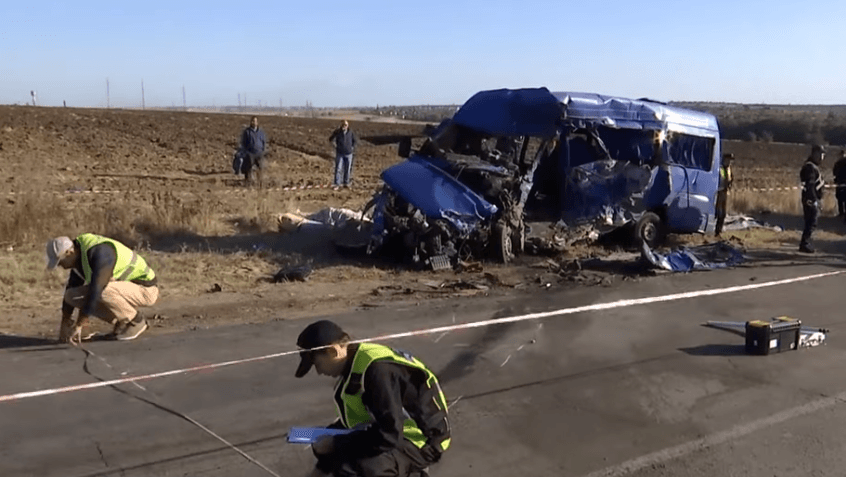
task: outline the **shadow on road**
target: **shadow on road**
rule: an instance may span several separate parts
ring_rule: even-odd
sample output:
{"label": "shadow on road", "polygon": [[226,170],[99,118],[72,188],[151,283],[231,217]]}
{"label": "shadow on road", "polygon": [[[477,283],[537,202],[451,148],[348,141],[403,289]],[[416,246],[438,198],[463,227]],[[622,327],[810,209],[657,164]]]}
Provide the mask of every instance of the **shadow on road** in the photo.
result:
{"label": "shadow on road", "polygon": [[745,345],[710,344],[687,348],[679,348],[680,351],[692,356],[733,356],[746,355]]}
{"label": "shadow on road", "polygon": [[13,335],[9,335],[0,333],[0,349],[19,348],[39,346],[52,346],[57,344],[55,340],[37,337],[32,337]]}

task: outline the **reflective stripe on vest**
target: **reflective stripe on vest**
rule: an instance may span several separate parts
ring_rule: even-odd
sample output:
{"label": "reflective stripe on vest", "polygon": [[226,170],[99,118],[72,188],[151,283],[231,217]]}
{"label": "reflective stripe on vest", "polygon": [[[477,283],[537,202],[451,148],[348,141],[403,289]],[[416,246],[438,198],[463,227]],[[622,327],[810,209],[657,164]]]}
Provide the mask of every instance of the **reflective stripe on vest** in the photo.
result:
{"label": "reflective stripe on vest", "polygon": [[[346,380],[340,381],[338,385],[342,387],[341,398],[343,402],[343,409],[337,408],[339,417],[346,428],[351,429],[361,424],[369,423],[374,420],[364,405],[362,398],[364,391],[364,375],[369,365],[377,361],[389,361],[418,369],[424,372],[427,377],[426,382],[435,405],[441,411],[437,417],[445,419],[447,411],[447,401],[434,374],[422,363],[412,356],[379,344],[361,343],[354,357],[350,373]],[[403,436],[420,449],[427,443],[427,439],[415,421],[406,414],[406,418],[403,424]],[[445,451],[449,446],[451,439],[446,439],[439,443],[440,451]]]}
{"label": "reflective stripe on vest", "polygon": [[121,243],[112,239],[93,234],[81,234],[76,239],[80,245],[83,273],[83,277],[86,284],[90,283],[92,272],[88,259],[87,252],[93,247],[103,243],[107,243],[113,246],[116,252],[117,258],[112,277],[118,281],[128,281],[139,280],[146,281],[151,280],[155,277],[155,273],[147,264],[145,260],[133,251]]}

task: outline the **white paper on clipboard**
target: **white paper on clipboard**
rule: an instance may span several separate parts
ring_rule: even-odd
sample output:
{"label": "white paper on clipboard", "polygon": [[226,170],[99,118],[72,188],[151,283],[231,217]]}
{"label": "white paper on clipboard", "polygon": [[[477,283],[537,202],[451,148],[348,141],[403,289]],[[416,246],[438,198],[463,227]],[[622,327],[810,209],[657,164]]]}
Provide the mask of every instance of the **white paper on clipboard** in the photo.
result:
{"label": "white paper on clipboard", "polygon": [[334,435],[347,434],[354,431],[347,429],[336,429],[322,428],[300,427],[292,427],[289,432],[287,440],[289,443],[306,444],[311,444],[315,442],[320,438],[326,435]]}

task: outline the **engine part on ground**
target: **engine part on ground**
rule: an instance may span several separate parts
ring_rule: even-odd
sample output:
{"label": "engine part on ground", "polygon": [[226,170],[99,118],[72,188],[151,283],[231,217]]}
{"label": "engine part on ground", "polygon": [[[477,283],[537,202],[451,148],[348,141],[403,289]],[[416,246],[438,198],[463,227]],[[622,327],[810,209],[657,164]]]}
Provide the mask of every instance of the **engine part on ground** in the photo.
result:
{"label": "engine part on ground", "polygon": [[311,266],[307,265],[301,265],[299,266],[294,266],[282,268],[273,276],[272,281],[275,283],[295,281],[307,281],[313,270]]}

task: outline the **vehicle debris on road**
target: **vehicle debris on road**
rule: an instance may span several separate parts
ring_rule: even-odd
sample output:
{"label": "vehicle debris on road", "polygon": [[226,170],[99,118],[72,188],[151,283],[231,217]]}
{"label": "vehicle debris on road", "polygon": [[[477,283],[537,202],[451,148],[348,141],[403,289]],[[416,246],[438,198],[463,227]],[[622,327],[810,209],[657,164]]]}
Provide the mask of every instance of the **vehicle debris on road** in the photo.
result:
{"label": "vehicle debris on road", "polygon": [[737,266],[745,261],[745,257],[742,252],[727,242],[721,241],[716,243],[692,247],[680,247],[668,253],[661,253],[653,250],[644,242],[641,249],[643,259],[654,267],[665,270],[677,272],[688,272],[696,270],[709,270]]}
{"label": "vehicle debris on road", "polygon": [[744,322],[718,321],[707,321],[704,326],[729,332],[745,338],[745,349],[748,354],[766,355],[772,353],[824,345],[829,329],[813,327],[802,325],[801,320],[785,316],[772,317],[769,321],[755,320]]}

